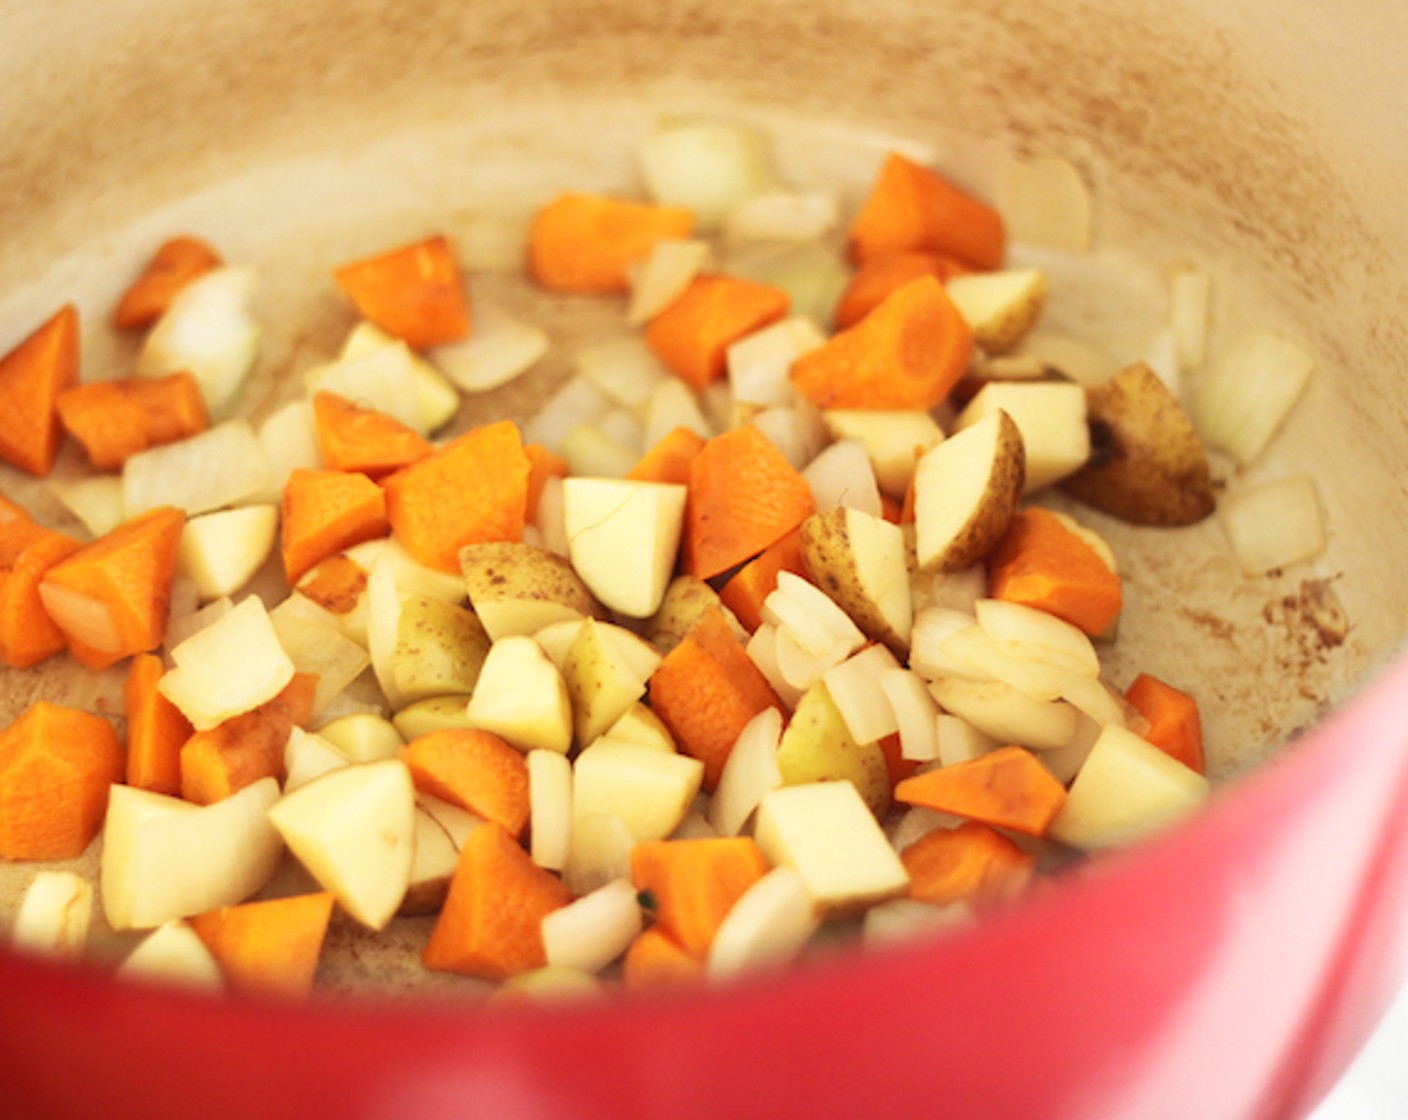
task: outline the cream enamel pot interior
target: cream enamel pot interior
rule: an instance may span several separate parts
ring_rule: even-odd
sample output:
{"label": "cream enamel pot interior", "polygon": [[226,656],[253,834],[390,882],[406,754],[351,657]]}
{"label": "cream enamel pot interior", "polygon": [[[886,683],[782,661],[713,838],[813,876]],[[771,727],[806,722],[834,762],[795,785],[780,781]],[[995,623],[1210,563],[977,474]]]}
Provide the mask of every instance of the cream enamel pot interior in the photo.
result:
{"label": "cream enamel pot interior", "polygon": [[[777,134],[783,170],[799,180],[840,183],[853,203],[887,146],[918,143],[979,194],[995,191],[1005,159],[1054,152],[1076,163],[1094,192],[1100,240],[1156,267],[1197,260],[1215,274],[1214,338],[1246,321],[1300,338],[1320,361],[1311,389],[1255,476],[1313,472],[1329,525],[1330,547],[1312,566],[1255,581],[1238,576],[1216,525],[1138,534],[1103,521],[1126,567],[1128,602],[1116,666],[1160,668],[1198,691],[1222,789],[1205,815],[1159,841],[1102,861],[991,923],[861,959],[847,955],[726,991],[551,1009],[335,1000],[304,1009],[208,1001],[116,985],[98,973],[0,955],[0,1111],[15,1115],[304,1114],[610,1116],[935,1114],[969,1117],[1287,1117],[1305,1114],[1351,1057],[1403,976],[1408,942],[1408,668],[1393,664],[1408,622],[1408,591],[1396,568],[1408,527],[1404,486],[1408,229],[1399,191],[1408,176],[1407,15],[1386,5],[1158,3],[754,0],[750,3],[263,2],[187,7],[147,0],[1,4],[0,343],[7,349],[67,299],[83,312],[85,367],[112,370],[134,352],[102,324],[135,262],[168,233],[197,232],[260,272],[269,338],[243,407],[258,416],[291,390],[289,373],[330,352],[352,319],[325,279],[332,264],[428,232],[465,233],[498,209],[529,206],[565,188],[638,190],[632,147],[661,112],[753,121]],[[112,702],[112,680],[79,681],[64,661],[3,679],[7,714],[39,696],[98,706]],[[559,339],[592,330],[600,308],[548,306],[507,275],[473,279],[541,316]],[[459,419],[525,413],[568,368],[560,357]],[[349,981],[400,975],[380,957],[349,953],[338,977]],[[1318,591],[1330,587],[1351,625],[1341,643],[1318,622]],[[0,488],[56,518],[54,501],[6,470]],[[1241,773],[1285,739],[1297,740],[1251,775]]]}

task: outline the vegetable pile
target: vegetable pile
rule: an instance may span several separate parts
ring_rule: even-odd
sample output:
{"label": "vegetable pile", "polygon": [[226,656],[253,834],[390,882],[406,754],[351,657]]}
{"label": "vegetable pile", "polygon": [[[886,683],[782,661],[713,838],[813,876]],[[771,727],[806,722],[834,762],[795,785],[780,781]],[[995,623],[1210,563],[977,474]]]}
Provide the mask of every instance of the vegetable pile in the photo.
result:
{"label": "vegetable pile", "polygon": [[[94,473],[57,491],[85,532],[61,532],[0,497],[0,661],[24,669],[58,657],[127,674],[123,720],[39,700],[0,733],[0,860],[65,862],[100,844],[98,883],[64,868],[40,868],[8,925],[17,946],[78,954],[98,920],[129,939],[117,972],[296,998],[312,989],[331,922],[378,931],[406,918],[423,923],[422,967],[476,977],[519,995],[698,982],[789,960],[839,929],[876,941],[1003,907],[1074,855],[1143,839],[1192,813],[1209,795],[1198,706],[1182,681],[1105,679],[1100,652],[1115,640],[1124,596],[1117,558],[1081,507],[1159,531],[1224,511],[1230,543],[1250,575],[1311,558],[1324,544],[1313,487],[1295,477],[1219,499],[1206,445],[1245,465],[1261,453],[1303,388],[1313,363],[1286,340],[1254,332],[1222,362],[1203,362],[1208,277],[1190,268],[1174,277],[1164,359],[1095,372],[1037,330],[1052,282],[1040,267],[1012,267],[1004,216],[930,167],[891,153],[856,211],[779,181],[759,135],[732,125],[675,122],[643,142],[644,198],[564,193],[535,213],[523,252],[529,278],[564,299],[616,300],[634,334],[581,352],[576,375],[525,425],[505,419],[453,432],[462,397],[491,391],[533,368],[551,344],[534,325],[478,298],[449,238],[435,236],[331,269],[331,282],[361,318],[337,357],[305,371],[304,394],[252,425],[239,411],[262,331],[249,308],[257,277],[192,236],[162,244],[111,314],[114,329],[146,332],[135,370],[114,379],[81,380],[79,311],[66,305],[0,361],[0,459],[43,479],[70,438]],[[1051,206],[1023,206],[1022,234],[1068,249],[1085,241],[1089,205],[1071,168],[1057,161]],[[725,267],[740,244],[785,246],[771,266]]]}

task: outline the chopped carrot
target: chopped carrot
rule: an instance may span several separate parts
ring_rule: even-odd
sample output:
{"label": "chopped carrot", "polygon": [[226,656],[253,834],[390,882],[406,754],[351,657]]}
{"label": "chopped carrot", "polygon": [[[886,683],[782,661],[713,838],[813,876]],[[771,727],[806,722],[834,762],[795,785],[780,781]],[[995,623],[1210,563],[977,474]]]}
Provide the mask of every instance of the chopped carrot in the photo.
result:
{"label": "chopped carrot", "polygon": [[122,296],[113,314],[113,325],[120,329],[148,327],[167,310],[180,291],[200,276],[221,266],[223,261],[219,254],[205,242],[193,237],[184,236],[171,239],[160,246],[143,271]]}
{"label": "chopped carrot", "polygon": [[556,876],[535,864],[521,845],[499,824],[490,822],[474,829],[463,846],[444,904],[421,959],[429,969],[459,972],[496,981],[546,965],[541,929],[543,917],[571,902],[571,894]]}
{"label": "chopped carrot", "polygon": [[468,544],[521,540],[525,524],[531,463],[524,450],[518,430],[511,421],[500,421],[473,429],[437,451],[433,455],[384,479],[388,516],[393,534],[420,563],[443,571],[459,572],[458,551]]}
{"label": "chopped carrot", "polygon": [[941,284],[931,276],[924,276],[898,289],[858,324],[833,336],[823,345],[805,354],[793,364],[790,377],[796,391],[823,409],[866,409],[929,410],[942,402],[967,369],[973,346],[972,330]]}
{"label": "chopped carrot", "polygon": [[911,805],[921,806],[1034,836],[1042,836],[1066,800],[1066,789],[1030,751],[1018,746],[1007,746],[968,760],[941,767],[901,780],[894,789],[896,799]]}
{"label": "chopped carrot", "polygon": [[185,522],[185,512],[171,507],[159,507],[131,519],[57,563],[47,571],[40,582],[40,594],[51,617],[65,632],[71,653],[82,665],[102,670],[131,655],[156,649],[164,639],[179,545]]}
{"label": "chopped carrot", "polygon": [[313,402],[317,441],[323,465],[330,470],[361,472],[374,479],[416,462],[433,453],[431,444],[411,428],[385,413],[362,407],[334,393],[323,391],[316,393]]}
{"label": "chopped carrot", "polygon": [[816,510],[811,490],[804,478],[757,427],[747,424],[710,439],[691,462],[682,550],[685,571],[705,580],[747,561],[792,531]]}
{"label": "chopped carrot", "polygon": [[740,896],[769,870],[766,860],[753,837],[715,837],[695,839],[656,841],[636,844],[631,853],[631,878],[637,890],[650,894],[659,926],[674,937],[687,953],[704,960],[721,923]]}
{"label": "chopped carrot", "polygon": [[159,691],[158,684],[166,670],[161,658],[155,654],[143,653],[135,656],[130,665],[124,693],[127,728],[126,781],[130,786],[179,797],[181,785],[181,749],[195,732],[184,714]]}
{"label": "chopped carrot", "polygon": [[693,229],[693,213],[687,209],[580,193],[565,193],[543,207],[535,217],[529,234],[528,269],[535,280],[548,290],[577,293],[609,293],[629,291],[629,266],[648,256],[658,241],[687,238]]}
{"label": "chopped carrot", "polygon": [[1194,697],[1147,673],[1140,673],[1125,692],[1125,699],[1150,724],[1143,737],[1168,754],[1201,774],[1205,772],[1205,760],[1199,708]]}
{"label": "chopped carrot", "polygon": [[529,817],[529,782],[527,765],[522,753],[497,736],[478,729],[457,728],[431,732],[409,741],[400,751],[400,756],[410,769],[413,781],[418,790],[454,804],[500,825],[516,838],[521,837]]}
{"label": "chopped carrot", "polygon": [[0,858],[15,860],[54,860],[78,857],[96,836],[104,819],[110,786],[123,780],[123,747],[112,725],[100,716],[40,701],[0,732]]}
{"label": "chopped carrot", "polygon": [[79,541],[39,525],[26,517],[17,517],[0,525],[0,662],[19,668],[28,668],[63,650],[66,644],[65,636],[44,609],[39,590],[40,582],[52,566],[79,549]]}
{"label": "chopped carrot", "polygon": [[643,930],[630,944],[622,960],[622,980],[627,989],[638,989],[695,983],[704,979],[704,961],[686,951],[682,945],[661,926],[655,925]]}
{"label": "chopped carrot", "polygon": [[192,916],[189,923],[216,960],[230,989],[250,994],[300,998],[310,993],[333,909],[334,897],[331,892],[319,892],[243,903]]}
{"label": "chopped carrot", "polygon": [[79,383],[80,333],[78,312],[71,303],[62,308],[0,360],[0,458],[36,477],[48,476],[58,455],[63,433],[56,406],[60,394]]}
{"label": "chopped carrot", "polygon": [[838,302],[834,317],[837,330],[845,329],[856,324],[893,292],[913,280],[925,276],[932,276],[942,284],[952,277],[965,274],[971,271],[955,259],[938,254],[915,252],[896,252],[867,259],[856,270]]}
{"label": "chopped carrot", "polygon": [[1034,872],[1035,856],[1022,850],[1016,843],[987,825],[974,821],[968,821],[954,828],[936,828],[903,849],[900,858],[910,876],[909,898],[942,906],[962,900],[988,902],[1011,898],[1028,886]]}
{"label": "chopped carrot", "polygon": [[706,274],[695,277],[683,294],[650,321],[645,332],[646,341],[668,368],[693,388],[699,391],[727,375],[726,351],[732,343],[783,318],[790,304],[788,293],[778,288],[724,275]]}
{"label": "chopped carrot", "polygon": [[894,252],[926,252],[950,256],[975,270],[989,270],[1001,267],[1005,251],[1005,230],[998,212],[954,186],[934,171],[919,165],[894,152],[887,157],[871,193],[853,221],[849,236],[852,255],[859,263]]}
{"label": "chopped carrot", "polygon": [[785,570],[802,576],[805,570],[801,550],[800,529],[795,527],[741,567],[729,578],[719,591],[720,599],[749,631],[755,631],[762,623],[762,605],[766,598],[776,589],[779,573]]}
{"label": "chopped carrot", "polygon": [[200,806],[222,800],[268,775],[282,781],[285,775],[284,751],[293,727],[305,725],[309,721],[317,676],[298,672],[277,696],[253,709],[226,720],[212,728],[194,733],[180,749],[181,797]]}
{"label": "chopped carrot", "polygon": [[210,425],[200,385],[190,373],[181,372],[162,377],[134,377],[85,384],[63,391],[55,403],[64,429],[82,445],[94,467],[103,470],[120,469],[128,458],[146,449],[194,436]]}
{"label": "chopped carrot", "polygon": [[366,589],[369,574],[357,562],[343,554],[335,554],[318,563],[298,585],[298,592],[314,603],[333,614],[344,615],[354,610]]}
{"label": "chopped carrot", "polygon": [[636,464],[626,475],[629,480],[681,484],[687,484],[690,466],[706,442],[703,437],[690,428],[680,426],[673,429],[658,441]]}
{"label": "chopped carrot", "polygon": [[291,587],[317,563],[357,543],[385,536],[389,527],[385,494],[375,482],[361,473],[300,468],[292,472],[285,487],[281,509],[281,549],[286,577]]}
{"label": "chopped carrot", "polygon": [[1041,609],[1074,624],[1092,637],[1105,633],[1118,615],[1122,604],[1121,581],[1093,548],[1049,511],[1035,507],[1018,512],[1002,540],[986,558],[989,596]]}
{"label": "chopped carrot", "polygon": [[755,714],[770,706],[782,709],[780,700],[733,633],[719,608],[713,607],[706,611],[686,636],[662,660],[649,681],[649,704],[671,732],[681,752],[704,762],[703,786],[708,791],[715,789],[726,760],[742,730]]}
{"label": "chopped carrot", "polygon": [[437,236],[339,267],[333,276],[364,317],[413,348],[422,349],[462,339],[470,333],[470,310],[457,262],[448,240],[442,236]]}
{"label": "chopped carrot", "polygon": [[566,461],[541,444],[526,444],[523,449],[531,467],[528,480],[525,515],[527,521],[536,521],[539,502],[548,479],[554,477],[561,479],[567,477],[568,467]]}
{"label": "chopped carrot", "polygon": [[902,744],[898,733],[892,733],[876,741],[884,759],[890,784],[892,788],[901,781],[912,776],[919,765],[919,761],[905,758],[902,752]]}

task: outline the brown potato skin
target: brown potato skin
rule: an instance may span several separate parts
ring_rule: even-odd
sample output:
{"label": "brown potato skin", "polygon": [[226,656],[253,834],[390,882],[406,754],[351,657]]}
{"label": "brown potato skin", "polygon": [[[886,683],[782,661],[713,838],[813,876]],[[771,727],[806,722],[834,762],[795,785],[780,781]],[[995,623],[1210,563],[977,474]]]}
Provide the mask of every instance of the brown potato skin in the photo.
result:
{"label": "brown potato skin", "polygon": [[1090,463],[1062,482],[1063,491],[1089,506],[1135,525],[1173,527],[1191,525],[1210,515],[1216,504],[1206,453],[1192,423],[1176,398],[1146,364],[1136,362],[1109,381],[1088,391],[1088,415],[1093,443]]}
{"label": "brown potato skin", "polygon": [[929,571],[955,572],[971,566],[988,554],[1004,536],[1017,509],[1025,482],[1025,452],[1022,438],[1016,424],[1006,412],[1000,411],[999,453],[982,500],[971,517],[940,555],[926,567]]}
{"label": "brown potato skin", "polygon": [[462,549],[459,556],[468,596],[472,603],[481,597],[493,600],[512,598],[562,603],[584,616],[605,617],[607,613],[565,559],[552,552],[524,542],[489,542],[470,545]]}
{"label": "brown potato skin", "polygon": [[848,510],[837,508],[820,514],[815,514],[802,523],[799,537],[806,576],[843,609],[867,637],[884,644],[900,658],[908,657],[908,644],[888,623],[876,604],[864,589],[856,564],[847,523]]}

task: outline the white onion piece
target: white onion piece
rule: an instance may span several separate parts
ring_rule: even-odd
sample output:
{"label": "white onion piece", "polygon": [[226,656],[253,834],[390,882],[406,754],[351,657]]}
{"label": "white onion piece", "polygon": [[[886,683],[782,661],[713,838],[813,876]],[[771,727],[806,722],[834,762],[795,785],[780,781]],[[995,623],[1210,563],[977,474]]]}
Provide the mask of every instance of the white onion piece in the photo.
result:
{"label": "white onion piece", "polygon": [[1246,332],[1201,375],[1194,390],[1194,423],[1207,444],[1225,450],[1243,465],[1256,460],[1304,390],[1314,368],[1314,359],[1302,349],[1269,331]]}
{"label": "white onion piece", "polygon": [[1141,359],[1175,397],[1181,396],[1181,371],[1176,339],[1171,328],[1165,327],[1154,334],[1150,339],[1142,355]]}
{"label": "white onion piece", "polygon": [[765,599],[762,612],[765,619],[793,630],[808,650],[827,648],[827,638],[845,645],[847,654],[860,648],[867,642],[864,635],[845,612],[818,587],[793,572],[779,571],[776,590]]}
{"label": "white onion piece", "polygon": [[763,675],[788,710],[795,710],[806,688],[792,685],[783,676],[777,653],[777,627],[764,621],[746,642],[746,651],[750,659]]}
{"label": "white onion piece", "polygon": [[451,419],[459,408],[460,394],[444,375],[421,355],[405,346],[403,342],[369,321],[363,320],[353,327],[344,340],[339,357],[345,359],[358,357],[387,346],[401,346],[409,356],[409,367],[418,423],[411,426],[420,432],[433,432]]}
{"label": "white onion piece", "polygon": [[629,409],[641,409],[648,403],[651,393],[661,384],[674,376],[639,334],[616,338],[584,347],[575,354],[575,363],[578,373],[612,401]]}
{"label": "white onion piece", "polygon": [[899,723],[886,693],[881,686],[881,677],[885,672],[899,670],[899,664],[885,645],[875,644],[862,650],[824,672],[822,679],[852,739],[859,745],[873,743],[899,730]]}
{"label": "white onion piece", "polygon": [[[973,681],[955,677],[941,677],[930,684],[931,692],[945,711],[959,716],[985,734],[1004,743],[1013,743],[1035,750],[1054,749],[1068,744],[1076,734],[1079,712],[1069,704],[1059,701],[1044,702],[1033,699],[1011,686],[998,681]],[[940,735],[941,753],[943,748],[942,729]]]}
{"label": "white onion piece", "polygon": [[999,740],[981,731],[966,720],[948,713],[939,713],[936,722],[936,733],[938,740],[938,761],[946,767],[978,757],[994,750],[1001,745]]}
{"label": "white onion piece", "polygon": [[978,623],[993,639],[1001,651],[1011,656],[1021,657],[1068,670],[1073,673],[1093,679],[1100,675],[1099,658],[1088,636],[1076,626],[1047,612],[1021,604],[984,597],[976,602],[974,608]]}
{"label": "white onion piece", "polygon": [[1189,372],[1200,368],[1205,358],[1208,320],[1211,297],[1211,276],[1207,271],[1193,266],[1183,266],[1174,270],[1170,282],[1170,308],[1169,321],[1180,371]]}
{"label": "white onion piece", "polygon": [[631,326],[641,326],[664,310],[677,299],[708,264],[711,252],[708,241],[694,239],[668,239],[657,242],[649,255],[631,271],[631,297],[626,320]]}
{"label": "white onion piece", "polygon": [[776,757],[782,729],[782,715],[776,708],[768,707],[753,717],[744,727],[726,759],[720,778],[708,808],[708,820],[719,836],[739,835],[764,794],[783,785]]}
{"label": "white onion piece", "polygon": [[269,479],[269,469],[259,441],[250,425],[242,419],[222,423],[190,438],[145,450],[128,459],[122,472],[125,515],[131,518],[162,505],[174,506],[192,515],[240,503],[258,493]]}
{"label": "white onion piece", "polygon": [[93,537],[101,537],[126,520],[121,476],[116,474],[105,474],[86,478],[50,482],[50,489],[64,506],[79,519]]}
{"label": "white onion piece", "polygon": [[578,424],[592,422],[610,407],[609,399],[597,386],[585,378],[578,376],[568,380],[551,395],[524,425],[523,438],[525,443],[538,443],[554,451],[558,450],[567,434]]}
{"label": "white onion piece", "polygon": [[729,383],[736,401],[765,406],[788,406],[796,399],[789,378],[791,366],[798,358],[822,345],[826,338],[814,321],[804,316],[794,316],[768,326],[731,344],[726,351]]}
{"label": "white onion piece", "polygon": [[541,932],[547,962],[550,967],[567,967],[594,974],[620,956],[641,931],[643,924],[635,889],[629,878],[618,878],[542,917]]}
{"label": "white onion piece", "polygon": [[742,201],[772,189],[776,182],[770,140],[758,131],[732,124],[682,120],[663,123],[643,141],[638,152],[649,196],[657,203],[684,207],[694,212],[698,231],[705,232],[717,231],[726,214]]}
{"label": "white onion piece", "polygon": [[730,386],[726,378],[709,383],[698,395],[699,406],[712,432],[723,432],[731,429],[739,422],[738,409]]}
{"label": "white onion piece", "polygon": [[370,664],[370,657],[364,648],[335,628],[301,618],[294,614],[274,611],[270,617],[280,644],[293,662],[296,672],[316,674],[317,679],[312,707],[313,715],[321,715],[333,702]]}
{"label": "white onion piece", "polygon": [[886,669],[878,675],[878,685],[885,694],[894,715],[900,742],[901,755],[904,759],[921,762],[937,760],[939,744],[937,721],[939,713],[937,704],[918,675],[905,668]]}
{"label": "white onion piece", "polygon": [[869,455],[863,443],[859,440],[845,439],[831,444],[819,453],[802,471],[802,476],[811,489],[817,512],[822,513],[839,508],[852,508],[878,518],[883,513],[879,489]]}
{"label": "white onion piece", "polygon": [[835,309],[852,275],[851,268],[834,249],[819,243],[792,244],[749,242],[730,249],[726,263],[727,271],[735,275],[782,289],[788,294],[790,314],[810,318],[825,331],[833,329]]}
{"label": "white onion piece", "polygon": [[1079,772],[1104,727],[1086,714],[1081,713],[1075,735],[1070,743],[1058,749],[1038,752],[1036,756],[1045,768],[1063,785],[1068,785]]}
{"label": "white onion piece", "polygon": [[221,416],[240,389],[257,356],[262,330],[249,311],[258,280],[253,269],[226,267],[210,271],[184,287],[150,331],[137,361],[137,373],[142,376],[160,376],[184,371],[190,373],[198,383],[211,416]]}
{"label": "white onion piece", "polygon": [[684,427],[706,439],[714,435],[714,427],[704,414],[699,397],[685,384],[673,376],[660,383],[653,389],[647,402],[643,446],[650,449],[677,427]]}
{"label": "white onion piece", "polygon": [[717,838],[719,834],[704,815],[697,809],[690,809],[667,838],[673,840]]}
{"label": "white onion piece", "polygon": [[549,476],[545,481],[539,498],[534,527],[538,530],[542,547],[558,555],[566,557],[570,550],[565,523],[565,505],[563,480],[556,476]]}
{"label": "white onion piece", "polygon": [[283,752],[285,777],[283,784],[283,793],[290,793],[327,773],[350,764],[349,759],[319,734],[307,732],[295,726],[291,731]]}
{"label": "white onion piece", "polygon": [[862,925],[862,943],[869,947],[900,941],[928,932],[952,927],[974,920],[971,908],[961,900],[942,907],[912,899],[894,899],[871,907],[866,912]]}
{"label": "white onion piece", "polygon": [[1247,575],[1259,575],[1313,558],[1324,549],[1325,540],[1319,502],[1313,482],[1308,476],[1293,476],[1231,492],[1218,503],[1218,516],[1239,563]]}
{"label": "white onion piece", "polygon": [[[213,600],[197,608],[198,598],[193,596],[187,604],[184,599],[179,603],[173,598],[172,609],[165,633],[164,644],[168,652],[195,634],[220,620],[233,609],[234,603],[228,596]],[[286,603],[302,603],[315,610],[322,610],[301,596],[289,598]],[[187,581],[181,580],[183,587],[194,587]]]}
{"label": "white onion piece", "polygon": [[1126,716],[1127,706],[1121,697],[1102,681],[1070,674],[1061,687],[1060,698],[1068,703],[1102,727],[1108,725],[1126,726]]}
{"label": "white onion piece", "polygon": [[633,413],[622,407],[618,407],[609,410],[596,420],[594,425],[602,434],[613,441],[631,449],[638,455],[643,453],[646,448],[644,442],[644,431],[642,423]]}
{"label": "white onion piece", "polygon": [[778,671],[783,681],[790,689],[804,692],[820,680],[826,671],[844,659],[847,653],[846,644],[838,641],[834,644],[813,649],[802,647],[792,627],[778,627],[774,637],[773,651]]}
{"label": "white onion piece", "polygon": [[755,240],[807,243],[819,241],[837,225],[840,215],[839,200],[832,194],[775,191],[745,199],[730,210],[725,219],[725,237],[737,241]]}
{"label": "white onion piece", "polygon": [[323,466],[317,439],[316,425],[311,400],[299,399],[289,402],[268,415],[260,424],[256,433],[268,470],[264,485],[250,494],[246,501],[277,504],[281,501],[287,479],[297,469],[317,469]]}
{"label": "white onion piece", "polygon": [[909,664],[911,669],[922,678],[932,680],[942,675],[961,672],[959,664],[945,655],[943,648],[945,641],[957,631],[976,625],[975,617],[967,611],[944,606],[930,605],[915,613],[912,629]]}
{"label": "white onion piece", "polygon": [[799,400],[795,406],[767,408],[753,416],[749,422],[761,431],[796,470],[802,471],[826,446],[825,430],[818,410],[808,402]]}
{"label": "white onion piece", "polygon": [[557,449],[567,464],[569,476],[623,479],[639,460],[641,452],[638,448],[615,439],[594,424],[582,423],[569,430]]}
{"label": "white onion piece", "polygon": [[1014,164],[1009,169],[1002,194],[1002,209],[1010,239],[1076,252],[1085,251],[1090,245],[1092,210],[1090,197],[1080,173],[1072,163],[1060,157],[1047,155],[1033,157]]}
{"label": "white onion piece", "polygon": [[583,896],[614,880],[630,877],[630,852],[636,842],[625,822],[617,816],[604,813],[573,819],[567,863],[563,870],[563,883],[575,896]]}
{"label": "white onion piece", "polygon": [[981,627],[973,625],[951,634],[943,642],[941,652],[946,659],[957,667],[958,675],[970,680],[1000,680],[1035,701],[1053,701],[1059,698],[1067,672],[1039,662],[1004,653]]}
{"label": "white onion piece", "polygon": [[550,339],[546,332],[514,315],[505,308],[491,301],[477,298],[474,305],[472,331],[466,339],[430,349],[427,355],[452,383],[463,391],[473,393],[484,392],[514,380],[536,364],[550,349]]}
{"label": "white onion piece", "polygon": [[373,671],[389,706],[394,710],[402,706],[404,698],[396,684],[396,675],[393,656],[399,637],[402,602],[391,562],[382,557],[369,568],[365,594],[367,647]]}
{"label": "white onion piece", "polygon": [[427,431],[415,392],[407,392],[407,386],[414,383],[416,363],[421,360],[403,341],[396,341],[315,367],[305,374],[306,393],[310,398],[320,391],[331,392],[362,407],[384,413],[422,434]]}
{"label": "white onion piece", "polygon": [[1120,364],[1100,347],[1090,342],[1065,334],[1039,328],[1023,339],[1016,350],[989,363],[989,372],[994,376],[1009,376],[1001,363],[1026,359],[1034,363],[1041,373],[1054,369],[1066,377],[1086,387],[1102,384],[1117,372]]}
{"label": "white onion piece", "polygon": [[66,957],[76,957],[82,953],[90,927],[94,893],[91,882],[72,871],[40,870],[31,880],[15,913],[9,932],[11,944],[24,949]]}
{"label": "white onion piece", "polygon": [[801,875],[789,866],[777,866],[751,885],[736,901],[720,924],[709,950],[707,972],[711,978],[720,979],[756,968],[782,964],[796,956],[820,925],[815,906]]}

